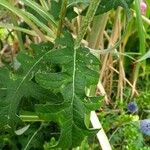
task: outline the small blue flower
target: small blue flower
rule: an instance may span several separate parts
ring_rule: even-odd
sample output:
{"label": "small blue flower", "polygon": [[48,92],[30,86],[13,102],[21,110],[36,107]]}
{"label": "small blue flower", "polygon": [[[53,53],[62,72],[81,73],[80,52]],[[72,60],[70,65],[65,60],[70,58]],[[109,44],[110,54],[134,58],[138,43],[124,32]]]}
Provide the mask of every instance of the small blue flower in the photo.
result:
{"label": "small blue flower", "polygon": [[141,120],[140,123],[140,128],[143,134],[144,133],[146,135],[150,136],[150,119],[143,119],[145,120]]}
{"label": "small blue flower", "polygon": [[138,109],[137,103],[135,102],[130,102],[128,105],[128,111],[132,113],[136,112]]}

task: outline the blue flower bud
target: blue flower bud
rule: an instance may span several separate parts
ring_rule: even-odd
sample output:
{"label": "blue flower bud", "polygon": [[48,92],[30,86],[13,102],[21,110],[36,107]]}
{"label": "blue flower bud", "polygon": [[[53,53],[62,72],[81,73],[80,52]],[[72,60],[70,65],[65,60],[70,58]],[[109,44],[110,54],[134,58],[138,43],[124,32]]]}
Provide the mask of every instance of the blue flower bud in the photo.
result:
{"label": "blue flower bud", "polygon": [[136,112],[138,109],[137,103],[135,102],[130,102],[128,105],[128,111],[132,113]]}
{"label": "blue flower bud", "polygon": [[140,128],[143,134],[144,133],[146,135],[150,136],[150,119],[143,119],[145,120],[141,120],[140,123]]}

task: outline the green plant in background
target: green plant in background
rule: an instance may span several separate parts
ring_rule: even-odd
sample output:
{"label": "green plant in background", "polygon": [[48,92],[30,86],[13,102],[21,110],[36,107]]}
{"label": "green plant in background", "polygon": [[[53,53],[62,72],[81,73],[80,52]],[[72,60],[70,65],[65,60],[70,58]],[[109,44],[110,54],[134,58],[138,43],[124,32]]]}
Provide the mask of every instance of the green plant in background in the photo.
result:
{"label": "green plant in background", "polygon": [[[0,149],[25,149],[23,150],[32,149],[86,149],[97,150],[101,146],[103,150],[105,143],[100,143],[103,139],[101,131],[105,130],[112,148],[120,150],[144,149],[148,149],[149,137],[140,131],[141,121],[149,117],[149,106],[148,96],[149,86],[147,82],[149,79],[149,74],[146,69],[149,62],[141,64],[145,69],[146,76],[145,80],[147,95],[137,78],[144,78],[139,63],[143,60],[146,62],[147,55],[145,42],[149,38],[145,37],[143,20],[148,20],[142,18],[139,7],[141,1],[125,0],[93,0],[89,1],[79,0],[74,1],[70,0],[55,0],[51,1],[39,0],[22,0],[18,1],[12,0],[4,0],[0,2],[1,11],[6,10],[7,15],[1,16],[0,28],[5,28],[13,33],[9,38],[13,41],[18,43],[20,48],[13,50],[14,44],[11,48],[11,43],[6,39],[10,47],[5,48],[3,40],[2,43],[1,59],[10,50],[10,60],[8,64],[2,60],[4,67],[0,67]],[[90,112],[96,110],[103,126],[97,128],[93,128],[89,118]],[[130,99],[135,95],[141,94],[140,90],[144,92],[138,98],[137,103]],[[140,36],[140,44],[136,45],[137,40],[129,41],[135,35],[135,40]],[[142,53],[142,57],[136,61],[136,56]],[[5,21],[9,15],[14,20]],[[134,30],[136,22],[138,26],[138,30]],[[96,138],[96,133],[101,133],[101,138],[97,134],[98,140]],[[130,10],[131,6],[135,6],[135,10]],[[149,30],[145,24],[145,32]],[[136,46],[133,52],[132,45]],[[129,66],[135,65],[131,70]],[[136,87],[140,87],[139,92]],[[137,65],[132,63],[133,60]]]}

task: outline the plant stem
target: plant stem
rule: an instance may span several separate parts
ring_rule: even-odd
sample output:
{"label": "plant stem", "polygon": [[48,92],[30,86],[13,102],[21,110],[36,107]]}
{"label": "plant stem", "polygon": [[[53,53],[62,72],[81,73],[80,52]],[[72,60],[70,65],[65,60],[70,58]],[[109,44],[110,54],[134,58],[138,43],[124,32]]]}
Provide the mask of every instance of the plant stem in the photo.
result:
{"label": "plant stem", "polygon": [[[16,33],[18,40],[20,50],[24,50],[24,44],[22,39],[21,32],[20,31],[16,31]],[[14,26],[18,26],[17,18],[15,14],[11,13],[13,14],[10,14],[12,19],[12,24],[13,22]],[[10,2],[13,6],[14,4],[14,0],[10,0]]]}
{"label": "plant stem", "polygon": [[140,5],[140,0],[135,0],[135,5],[136,17],[136,21],[138,29],[139,38],[140,42],[140,52],[142,55],[145,54],[146,51],[145,46],[145,37],[144,26],[143,25],[141,12]]}
{"label": "plant stem", "polygon": [[21,115],[19,116],[22,121],[25,122],[41,122],[45,121],[41,119],[36,115]]}
{"label": "plant stem", "polygon": [[49,8],[47,2],[44,0],[40,0],[40,2],[43,8],[47,10],[48,12]]}
{"label": "plant stem", "polygon": [[[145,44],[145,37],[144,28],[141,15],[140,2],[140,0],[135,0],[135,5],[136,17],[136,21],[138,29],[139,39],[140,43],[140,47],[139,52],[143,55],[144,55],[146,51]],[[139,73],[140,65],[139,63],[137,64],[136,65],[133,81],[133,86],[134,88],[132,90],[132,94],[131,98],[134,94],[134,92],[136,88],[136,84]],[[146,62],[147,61],[144,61],[142,62],[143,70],[145,73]]]}
{"label": "plant stem", "polygon": [[91,0],[89,8],[85,17],[84,19],[83,17],[83,23],[81,25],[81,29],[80,27],[79,33],[75,42],[75,49],[78,49],[80,45],[81,41],[84,37],[84,36],[86,33],[88,27],[91,22],[92,21],[97,9],[99,4],[101,0]]}
{"label": "plant stem", "polygon": [[[20,31],[16,31],[16,33],[18,40],[20,50],[24,50],[24,44],[22,39],[21,32]],[[16,16],[13,14],[11,14],[13,25],[14,23],[14,26],[18,27],[18,22],[17,24]]]}
{"label": "plant stem", "polygon": [[[28,34],[32,36],[38,37],[39,35],[33,30],[31,30],[24,28],[12,25],[13,24],[4,23],[0,23],[0,28],[4,28],[14,30]],[[54,40],[55,39],[45,35],[45,38],[49,41],[53,42]]]}
{"label": "plant stem", "polygon": [[60,14],[60,19],[57,32],[57,36],[58,38],[61,34],[63,24],[65,17],[67,8],[67,4],[68,0],[63,0],[62,2]]}

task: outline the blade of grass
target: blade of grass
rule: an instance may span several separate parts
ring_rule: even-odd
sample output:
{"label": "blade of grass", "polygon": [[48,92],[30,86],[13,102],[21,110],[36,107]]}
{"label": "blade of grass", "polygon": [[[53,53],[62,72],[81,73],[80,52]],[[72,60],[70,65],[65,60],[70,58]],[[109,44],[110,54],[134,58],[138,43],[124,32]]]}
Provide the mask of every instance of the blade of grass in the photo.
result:
{"label": "blade of grass", "polygon": [[108,13],[105,13],[105,14],[97,16],[94,18],[93,24],[89,37],[89,43],[88,45],[91,49],[92,48],[96,49],[99,48],[99,44],[97,47],[97,42],[100,43],[102,42],[99,42],[103,39],[103,35],[106,25],[108,18]]}
{"label": "blade of grass", "polygon": [[140,43],[140,47],[139,51],[142,55],[145,54],[146,50],[145,45],[145,33],[143,24],[141,12],[140,5],[140,0],[135,0],[135,4],[136,18],[136,24],[138,28],[137,28],[139,36]]}
{"label": "blade of grass", "polygon": [[30,19],[39,27],[50,36],[50,37],[55,38],[55,35],[53,31],[47,26],[39,20],[37,19],[39,18],[37,18],[32,14],[28,12],[24,12],[24,14],[27,14],[29,18]]}
{"label": "blade of grass", "polygon": [[[146,51],[145,44],[146,41],[145,38],[144,26],[143,25],[141,11],[140,6],[140,2],[142,1],[138,0],[135,0],[135,4],[136,18],[136,22],[138,29],[137,27],[139,37],[140,47],[139,52],[143,55],[144,55]],[[132,89],[132,93],[131,97],[134,95],[136,87],[137,79],[138,79],[140,66],[144,67],[143,68],[143,72],[145,72],[146,65],[146,61],[144,61],[140,64],[141,63],[137,63],[136,65],[133,81],[133,86],[134,88]]]}
{"label": "blade of grass", "polygon": [[40,37],[43,41],[46,41],[46,39],[44,35],[43,34],[33,22],[29,19],[25,13],[24,14],[22,10],[20,10],[9,3],[8,1],[4,0],[2,1],[0,1],[0,5],[1,5],[9,10],[21,18],[35,31]]}
{"label": "blade of grass", "polygon": [[57,27],[57,24],[53,18],[53,16],[46,11],[45,12],[44,8],[37,3],[31,0],[21,0],[24,4],[30,7],[34,10],[41,16],[49,22],[52,23],[53,26],[56,27]]}
{"label": "blade of grass", "polygon": [[[21,27],[15,26],[11,24],[4,23],[0,23],[0,27],[2,28],[6,28],[7,29],[19,31],[27,34],[33,36],[38,37],[39,35],[33,30],[29,30]],[[55,39],[48,36],[45,36],[46,40],[53,42],[54,40]]]}
{"label": "blade of grass", "polygon": [[0,23],[0,28],[4,28],[12,30],[15,30],[26,33],[33,36],[37,36],[36,32],[32,31],[34,30],[29,30],[21,27],[15,26],[11,24],[5,23]]}
{"label": "blade of grass", "polygon": [[43,8],[47,11],[49,10],[49,8],[47,2],[44,0],[39,0]]}

